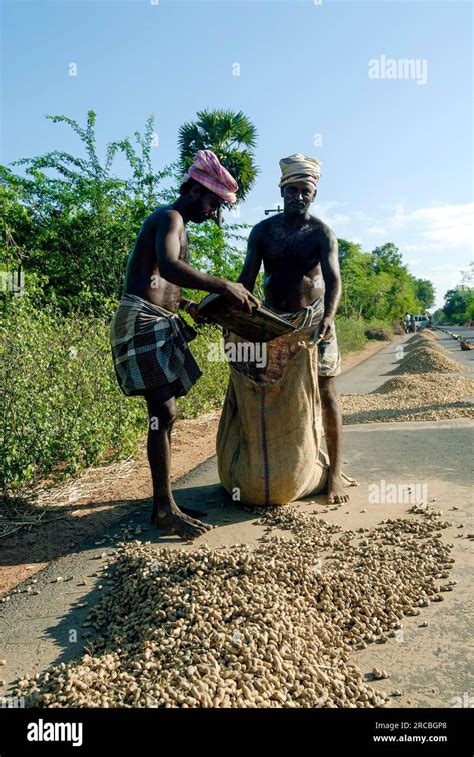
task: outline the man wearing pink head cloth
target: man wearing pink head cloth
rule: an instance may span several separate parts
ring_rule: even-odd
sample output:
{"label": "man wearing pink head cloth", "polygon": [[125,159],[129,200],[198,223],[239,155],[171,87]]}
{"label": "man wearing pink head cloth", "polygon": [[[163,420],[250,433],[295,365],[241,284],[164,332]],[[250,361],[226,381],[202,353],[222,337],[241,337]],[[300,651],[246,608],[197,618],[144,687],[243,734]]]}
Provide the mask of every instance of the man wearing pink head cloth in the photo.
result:
{"label": "man wearing pink head cloth", "polygon": [[229,172],[222,166],[214,153],[209,150],[200,150],[196,155],[193,163],[184,176],[184,180],[192,178],[215,194],[223,201],[234,204],[237,198],[235,193],[238,188],[238,184]]}
{"label": "man wearing pink head cloth", "polygon": [[142,395],[147,402],[149,422],[147,451],[153,484],[152,522],[161,530],[191,539],[207,531],[211,527],[196,518],[199,513],[188,508],[179,508],[174,500],[170,485],[171,430],[177,414],[176,398],[185,395],[202,374],[187,345],[197,334],[176,311],[183,309],[198,322],[197,305],[181,296],[182,286],[223,295],[227,301],[250,312],[260,303],[243,285],[200,272],[189,264],[186,224],[190,221],[199,224],[216,217],[223,203],[235,203],[238,184],[210,150],[200,150],[185,175],[178,199],[170,205],[159,208],[144,220],[127,264],[124,292],[111,324],[110,333],[113,360],[119,386],[127,396]]}

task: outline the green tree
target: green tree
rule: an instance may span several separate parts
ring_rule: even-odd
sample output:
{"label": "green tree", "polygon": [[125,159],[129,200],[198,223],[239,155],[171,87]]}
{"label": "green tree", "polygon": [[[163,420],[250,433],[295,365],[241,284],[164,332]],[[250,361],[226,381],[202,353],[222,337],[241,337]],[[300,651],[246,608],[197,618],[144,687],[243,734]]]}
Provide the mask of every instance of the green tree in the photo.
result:
{"label": "green tree", "polygon": [[433,322],[435,325],[438,324],[442,324],[446,322],[446,316],[443,309],[439,308],[433,314],[432,319],[433,317]]}
{"label": "green tree", "polygon": [[257,132],[255,127],[249,119],[240,111],[236,113],[230,110],[215,109],[199,111],[197,115],[197,120],[183,124],[179,130],[178,143],[180,154],[179,163],[183,174],[192,163],[198,150],[208,149],[213,151],[225,167],[235,178],[239,186],[237,194],[238,200],[243,201],[254,185],[258,174],[258,168],[255,163],[255,150],[257,138]]}
{"label": "green tree", "polygon": [[469,319],[474,320],[474,290],[466,285],[460,285],[462,286],[448,291],[445,295],[445,300],[443,310],[448,322],[461,325]]}
{"label": "green tree", "polygon": [[402,260],[402,256],[397,247],[392,243],[385,243],[387,244],[375,248],[372,253],[374,261],[374,269],[377,273],[383,271],[390,273],[403,267]]}
{"label": "green tree", "polygon": [[371,253],[363,252],[359,245],[340,239],[339,250],[343,290],[341,310],[345,316],[369,319],[399,320],[405,312],[417,310],[421,307],[416,296],[414,279],[403,264],[401,254],[392,242],[377,248]]}
{"label": "green tree", "polygon": [[31,235],[32,222],[30,213],[23,201],[23,194],[21,188],[16,181],[14,174],[5,169],[5,176],[8,176],[8,180],[4,182],[1,166],[0,169],[0,254],[2,265],[18,266],[27,255],[27,242]]}
{"label": "green tree", "polygon": [[[84,155],[80,158],[58,149],[37,157],[20,159],[14,165],[26,166],[26,176],[16,176],[6,167],[0,168],[0,180],[3,198],[10,198],[16,193],[18,203],[27,208],[26,219],[17,218],[12,236],[26,252],[23,256],[25,268],[47,277],[46,296],[55,298],[64,309],[82,306],[88,301],[93,309],[100,309],[102,301],[120,296],[126,261],[144,217],[163,200],[162,182],[171,176],[171,166],[154,173],[151,163],[154,118],[147,119],[143,136],[135,131],[136,147],[126,138],[106,145],[105,159],[102,163],[97,153],[95,132],[96,114],[89,110],[85,128],[66,116],[47,116],[54,123],[65,123],[73,129],[81,141]],[[112,165],[118,151],[125,155],[132,173],[126,180],[112,174]],[[15,217],[12,209],[9,218]]]}
{"label": "green tree", "polygon": [[392,243],[386,243],[385,245],[375,248],[372,253],[374,270],[377,275],[384,274],[390,278],[390,285],[384,289],[386,305],[385,317],[397,321],[407,312],[413,312],[418,310],[422,307],[417,298],[413,278],[402,261],[402,256],[397,247]]}
{"label": "green tree", "polygon": [[370,303],[377,297],[378,291],[376,283],[376,277],[372,265],[372,260],[370,254],[362,252],[360,246],[343,239],[338,239],[341,272],[343,287],[341,309],[341,314],[347,317],[366,317],[370,308]]}
{"label": "green tree", "polygon": [[422,310],[426,310],[432,307],[435,301],[435,290],[431,281],[426,279],[420,279],[414,278],[414,282],[416,298],[421,304]]}

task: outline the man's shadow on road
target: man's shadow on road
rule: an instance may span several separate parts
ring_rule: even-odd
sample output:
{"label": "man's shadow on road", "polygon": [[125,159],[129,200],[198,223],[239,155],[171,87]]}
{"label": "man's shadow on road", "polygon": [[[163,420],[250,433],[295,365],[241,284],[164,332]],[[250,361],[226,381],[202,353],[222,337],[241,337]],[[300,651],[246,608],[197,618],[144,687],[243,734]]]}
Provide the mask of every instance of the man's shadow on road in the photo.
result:
{"label": "man's shadow on road", "polygon": [[[122,500],[113,499],[82,504],[75,504],[61,508],[61,517],[34,527],[29,531],[23,530],[2,539],[0,559],[0,566],[16,566],[50,562],[70,554],[100,548],[94,543],[106,539],[102,549],[111,548],[114,542],[113,535],[120,532],[128,521],[133,520],[133,528],[142,527],[144,531],[142,540],[148,540],[157,543],[182,543],[177,535],[166,534],[152,525],[150,521],[152,498],[139,498]],[[203,522],[218,526],[245,521],[257,517],[247,508],[234,500],[219,483],[196,486],[181,486],[178,481],[172,491],[178,506],[188,506],[202,513]],[[83,510],[90,510],[89,514],[77,517],[71,514]],[[111,507],[117,517],[111,517]]]}

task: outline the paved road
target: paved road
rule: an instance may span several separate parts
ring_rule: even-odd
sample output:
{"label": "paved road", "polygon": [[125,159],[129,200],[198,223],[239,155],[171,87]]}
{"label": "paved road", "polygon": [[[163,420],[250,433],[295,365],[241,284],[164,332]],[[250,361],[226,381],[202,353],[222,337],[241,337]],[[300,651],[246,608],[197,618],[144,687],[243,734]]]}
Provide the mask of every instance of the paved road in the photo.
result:
{"label": "paved road", "polygon": [[[474,379],[474,350],[466,351],[461,350],[460,343],[441,330],[437,330],[436,335],[439,342],[442,346],[450,352],[450,357],[462,363],[468,368],[470,373],[465,375],[467,375]],[[459,327],[454,326],[450,327],[445,327],[450,331],[460,335],[467,340],[474,344],[474,328]]]}
{"label": "paved road", "polygon": [[337,391],[341,394],[363,394],[368,393],[376,389],[390,378],[390,372],[394,370],[402,356],[406,354],[403,350],[408,350],[412,334],[403,336],[395,342],[390,342],[385,347],[350,370],[336,378]]}
{"label": "paved road", "polygon": [[[399,687],[403,693],[396,706],[449,707],[451,699],[470,691],[467,651],[472,633],[473,604],[471,542],[460,534],[472,533],[472,479],[467,451],[471,449],[474,423],[467,418],[447,421],[411,423],[356,425],[344,427],[344,468],[360,481],[360,487],[350,489],[351,505],[319,516],[348,528],[373,526],[385,518],[405,515],[409,505],[369,504],[368,499],[369,484],[382,482],[426,485],[429,500],[433,499],[453,524],[444,535],[445,540],[454,544],[456,590],[446,595],[445,602],[423,612],[430,627],[419,629],[419,618],[405,618],[404,642],[372,645],[354,657],[364,673],[376,666],[392,671],[392,679],[374,684],[386,692]],[[23,593],[12,595],[9,602],[0,606],[0,658],[6,658],[8,664],[0,670],[8,685],[0,689],[0,694],[10,695],[12,681],[26,672],[40,671],[52,664],[78,656],[82,651],[81,624],[90,608],[99,599],[98,580],[90,575],[105,561],[96,559],[107,547],[90,542],[36,575],[38,595]],[[253,544],[262,533],[251,514],[233,504],[218,483],[215,457],[210,459],[179,481],[176,494],[177,502],[208,511],[207,520],[220,526],[198,541],[214,546],[243,542]],[[363,380],[362,374],[382,383],[385,371],[391,368],[393,360],[392,344],[340,378],[355,378],[350,391]],[[142,506],[128,522],[148,530],[138,538],[179,549],[189,549],[173,537],[161,537],[148,525],[149,503]],[[110,537],[120,529],[117,525],[97,538]],[[77,601],[88,602],[88,608],[76,609]],[[71,581],[53,582],[58,575]],[[318,504],[324,505],[323,496],[315,498]],[[88,586],[79,586],[84,577]]]}
{"label": "paved road", "polygon": [[[337,377],[336,382],[339,394],[364,394],[375,390],[390,378],[400,359],[407,354],[412,347],[411,340],[414,335],[410,334],[402,337],[395,342],[391,342],[384,348],[349,371]],[[474,378],[474,351],[462,351],[459,342],[443,332],[435,331],[437,340],[443,347],[449,351],[451,357],[466,366],[470,371],[464,375]],[[461,335],[474,343],[474,328],[449,327],[449,330]]]}

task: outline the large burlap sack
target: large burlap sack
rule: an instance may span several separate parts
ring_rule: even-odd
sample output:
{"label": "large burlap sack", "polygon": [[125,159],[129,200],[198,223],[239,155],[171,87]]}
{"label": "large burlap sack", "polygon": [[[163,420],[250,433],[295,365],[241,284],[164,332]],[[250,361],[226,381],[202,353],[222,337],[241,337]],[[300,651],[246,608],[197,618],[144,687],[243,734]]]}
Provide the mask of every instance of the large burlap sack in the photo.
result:
{"label": "large burlap sack", "polygon": [[322,419],[318,386],[317,347],[313,342],[300,347],[287,363],[282,377],[274,383],[260,383],[232,367],[227,393],[217,435],[218,473],[223,486],[232,495],[238,487],[238,499],[243,503],[257,505],[273,505],[286,504],[324,489],[327,482],[328,458],[321,449]]}

